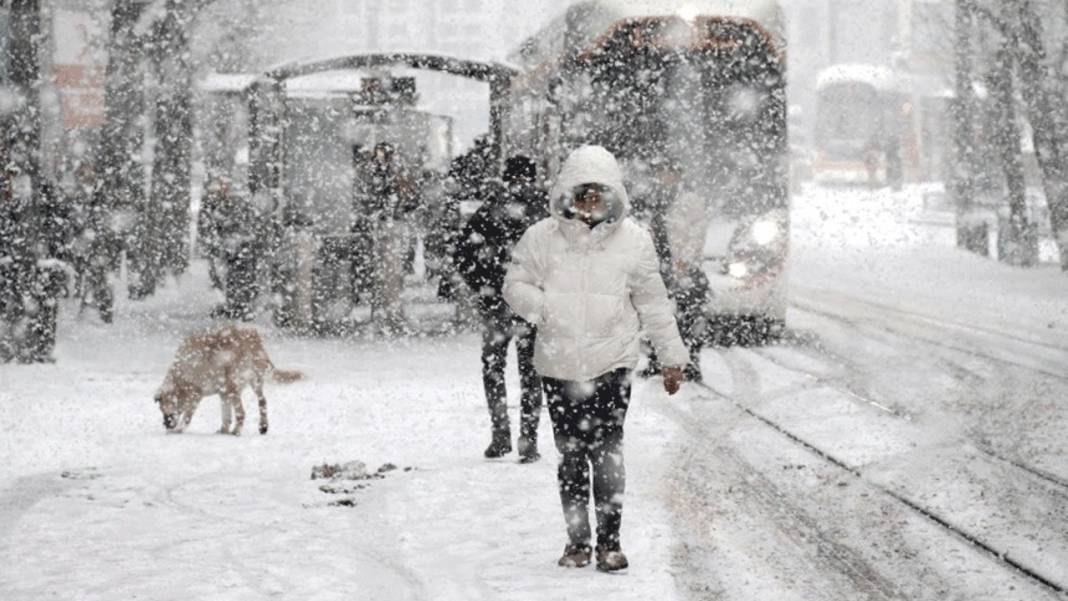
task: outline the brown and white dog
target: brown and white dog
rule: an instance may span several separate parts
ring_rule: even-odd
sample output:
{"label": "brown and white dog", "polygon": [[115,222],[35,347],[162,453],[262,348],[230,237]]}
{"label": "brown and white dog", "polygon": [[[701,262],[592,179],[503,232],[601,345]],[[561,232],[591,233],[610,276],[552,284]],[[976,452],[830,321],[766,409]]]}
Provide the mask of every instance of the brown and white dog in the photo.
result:
{"label": "brown and white dog", "polygon": [[[155,398],[163,417],[164,426],[170,432],[182,432],[189,424],[201,400],[207,396],[219,394],[222,404],[222,425],[218,433],[240,435],[245,415],[240,392],[249,384],[256,394],[259,404],[259,432],[264,435],[268,430],[267,407],[262,385],[267,374],[276,382],[287,383],[303,378],[302,372],[276,369],[265,351],[261,336],[255,329],[230,325],[188,335],[180,347]],[[231,415],[236,418],[231,430]]]}

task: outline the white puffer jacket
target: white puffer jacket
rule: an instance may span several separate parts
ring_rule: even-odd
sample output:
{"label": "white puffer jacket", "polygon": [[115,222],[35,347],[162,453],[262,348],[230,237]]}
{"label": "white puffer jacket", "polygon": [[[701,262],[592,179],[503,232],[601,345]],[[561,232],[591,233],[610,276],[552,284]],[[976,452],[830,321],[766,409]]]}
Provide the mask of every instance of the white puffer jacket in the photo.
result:
{"label": "white puffer jacket", "polygon": [[[535,352],[535,366],[541,375],[561,380],[588,381],[617,368],[635,368],[638,357],[641,328],[651,340],[663,365],[682,368],[688,361],[688,352],[680,338],[674,316],[658,267],[658,261],[650,234],[627,216],[629,204],[620,168],[612,154],[600,146],[584,146],[572,152],[563,166],[550,195],[551,215],[528,229],[513,250],[503,292],[505,299],[515,312],[538,327]],[[563,212],[570,203],[571,189],[584,183],[599,183],[611,188],[621,202],[616,204],[611,219],[591,229],[580,221],[568,219]]]}

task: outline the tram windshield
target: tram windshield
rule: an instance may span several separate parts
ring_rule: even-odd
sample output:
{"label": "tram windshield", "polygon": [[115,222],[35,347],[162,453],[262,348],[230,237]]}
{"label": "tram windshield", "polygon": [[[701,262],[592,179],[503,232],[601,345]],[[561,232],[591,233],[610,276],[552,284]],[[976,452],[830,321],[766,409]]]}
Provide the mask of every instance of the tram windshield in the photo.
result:
{"label": "tram windshield", "polygon": [[859,83],[840,83],[820,91],[815,137],[816,142],[829,160],[854,160],[862,158],[865,152],[882,137],[885,130],[883,100],[873,87]]}
{"label": "tram windshield", "polygon": [[570,130],[576,139],[596,140],[641,169],[647,166],[655,173],[658,161],[680,167],[684,186],[707,193],[710,201],[720,203],[721,213],[738,214],[784,206],[786,196],[780,191],[781,177],[777,170],[785,144],[785,104],[778,56],[754,27],[737,21],[703,20],[694,25],[678,19],[635,19],[613,30],[601,46],[579,59],[587,64],[587,77],[578,79],[585,89],[564,92],[577,96],[580,106]]}

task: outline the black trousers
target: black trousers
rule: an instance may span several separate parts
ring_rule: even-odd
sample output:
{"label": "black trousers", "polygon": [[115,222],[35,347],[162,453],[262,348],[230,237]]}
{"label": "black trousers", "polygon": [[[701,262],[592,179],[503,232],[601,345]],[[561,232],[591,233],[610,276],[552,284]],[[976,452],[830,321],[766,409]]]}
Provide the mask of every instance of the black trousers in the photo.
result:
{"label": "black trousers", "polygon": [[596,530],[597,546],[609,550],[618,550],[625,482],[625,469],[623,455],[623,428],[630,397],[630,369],[617,369],[588,382],[574,382],[543,378],[556,447],[561,456],[558,471],[559,491],[571,546],[589,547],[591,537],[588,512],[592,476],[592,485],[597,525]]}
{"label": "black trousers", "polygon": [[521,393],[520,435],[535,442],[542,403],[541,383],[533,364],[534,348],[536,332],[534,327],[521,319],[509,315],[499,316],[483,315],[482,372],[484,389],[495,437],[510,439],[511,435],[507,406],[507,394],[505,380],[505,370],[508,345],[515,338]]}

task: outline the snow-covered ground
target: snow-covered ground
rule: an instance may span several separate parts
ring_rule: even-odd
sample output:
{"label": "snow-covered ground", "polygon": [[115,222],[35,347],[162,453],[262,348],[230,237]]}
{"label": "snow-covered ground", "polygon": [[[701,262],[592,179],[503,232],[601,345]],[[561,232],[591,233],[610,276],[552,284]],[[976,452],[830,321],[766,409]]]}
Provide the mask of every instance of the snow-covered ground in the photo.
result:
{"label": "snow-covered ground", "polygon": [[[481,391],[477,337],[470,333],[393,341],[294,338],[260,323],[276,365],[306,371],[306,381],[267,388],[272,432],[260,437],[251,426],[241,438],[217,435],[219,404],[207,399],[184,435],[165,435],[152,396],[182,335],[205,325],[213,297],[199,268],[146,303],[122,303],[113,327],[65,308],[56,365],[0,366],[0,599],[578,599],[1057,599],[1056,588],[1068,585],[1068,412],[1062,400],[1068,395],[1068,279],[1053,266],[1021,271],[953,250],[951,230],[924,219],[921,194],[812,188],[793,200],[793,297],[786,343],[775,347],[708,349],[703,359],[708,389],[691,385],[669,399],[654,381],[637,384],[627,422],[628,483],[622,540],[633,567],[620,577],[554,566],[565,540],[555,487],[555,455],[546,416],[541,429],[542,462],[530,465],[481,458],[490,430]],[[398,466],[378,479],[332,483],[349,492],[325,493],[310,475],[314,465],[349,461]]]}

